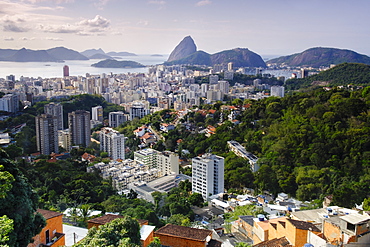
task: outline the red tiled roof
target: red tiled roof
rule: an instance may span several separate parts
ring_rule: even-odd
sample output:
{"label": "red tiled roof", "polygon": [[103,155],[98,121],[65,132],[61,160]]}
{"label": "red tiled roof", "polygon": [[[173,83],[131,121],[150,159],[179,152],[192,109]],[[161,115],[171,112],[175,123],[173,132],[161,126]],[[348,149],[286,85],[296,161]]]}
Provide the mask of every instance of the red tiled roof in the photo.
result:
{"label": "red tiled roof", "polygon": [[47,210],[41,209],[37,209],[37,212],[41,214],[45,219],[49,219],[63,215],[63,214],[58,212]]}
{"label": "red tiled roof", "polygon": [[155,232],[157,234],[170,236],[182,238],[190,239],[198,241],[205,241],[207,237],[212,235],[212,231],[204,229],[199,229],[188,227],[169,224],[168,224],[163,227],[159,229]]}
{"label": "red tiled roof", "polygon": [[264,241],[257,244],[253,245],[253,247],[291,247],[294,245],[291,245],[289,241],[285,238],[287,237],[283,237],[281,238],[277,238],[270,240]]}
{"label": "red tiled roof", "polygon": [[103,215],[103,216],[92,219],[89,220],[88,223],[91,223],[103,225],[112,221],[115,219],[120,218],[124,218],[124,216],[111,214],[105,214],[107,215]]}

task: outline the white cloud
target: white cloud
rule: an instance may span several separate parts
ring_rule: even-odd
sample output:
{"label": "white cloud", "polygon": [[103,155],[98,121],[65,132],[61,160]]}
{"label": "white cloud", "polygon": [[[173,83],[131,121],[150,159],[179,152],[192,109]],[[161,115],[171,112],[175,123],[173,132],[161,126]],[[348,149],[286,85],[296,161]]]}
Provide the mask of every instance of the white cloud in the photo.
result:
{"label": "white cloud", "polygon": [[14,38],[12,37],[4,37],[3,40],[6,41],[14,41]]}
{"label": "white cloud", "polygon": [[52,33],[77,33],[81,31],[81,30],[78,26],[66,24],[67,25],[41,25],[43,24],[39,25],[39,29],[45,32]]}
{"label": "white cloud", "polygon": [[203,6],[208,5],[212,3],[210,0],[203,0],[198,2],[197,1],[196,6]]}
{"label": "white cloud", "polygon": [[97,28],[104,28],[102,29],[109,27],[110,23],[111,22],[107,19],[99,15],[96,15],[94,19],[87,19],[83,20],[78,23],[79,25],[92,27]]}
{"label": "white cloud", "polygon": [[68,3],[72,3],[75,1],[73,0],[25,0],[28,2],[35,4],[35,3],[48,2],[54,2],[58,4]]}

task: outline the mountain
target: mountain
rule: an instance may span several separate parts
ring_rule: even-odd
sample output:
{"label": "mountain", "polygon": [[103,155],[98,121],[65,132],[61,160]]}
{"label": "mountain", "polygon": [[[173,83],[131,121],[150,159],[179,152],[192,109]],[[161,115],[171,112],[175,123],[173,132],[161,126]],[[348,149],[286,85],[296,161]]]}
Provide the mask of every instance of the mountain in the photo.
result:
{"label": "mountain", "polygon": [[194,65],[203,65],[210,66],[212,65],[211,60],[211,55],[203,51],[197,51],[181,59],[176,60],[169,62],[168,61],[163,64],[168,65],[183,64]]}
{"label": "mountain", "polygon": [[98,49],[89,49],[82,52],[80,53],[83,55],[87,57],[94,56],[92,55],[99,54],[105,54],[103,55],[107,54],[100,48]]}
{"label": "mountain", "polygon": [[314,75],[304,78],[294,79],[290,79],[286,81],[285,85],[288,90],[294,90],[311,87],[324,86],[346,86],[350,84],[353,85],[370,86],[370,65],[359,63],[343,63],[336,66],[330,69],[326,70]]}
{"label": "mountain", "polygon": [[331,48],[315,47],[317,48],[311,48],[302,52],[287,56],[280,57],[270,60],[265,63],[270,64],[275,64],[279,66],[284,65],[294,67],[300,66],[301,67],[314,67],[329,66],[332,64],[338,64],[346,62],[351,63],[359,63],[370,64],[370,57],[355,52],[350,50]]}
{"label": "mountain", "polygon": [[23,48],[22,49],[17,51],[16,53],[11,56],[4,58],[0,59],[3,61],[22,62],[59,62],[62,60],[56,58],[52,56],[45,50],[36,50],[36,51]]}
{"label": "mountain", "polygon": [[196,65],[201,65],[212,66],[216,64],[226,64],[232,61],[235,67],[266,67],[266,65],[262,58],[257,54],[245,48],[237,48],[232,50],[227,50],[211,55],[203,51],[198,51],[184,58],[170,62],[165,62],[165,65],[183,64]]}
{"label": "mountain", "polygon": [[212,66],[216,64],[226,64],[232,62],[235,67],[261,67],[265,68],[266,65],[261,56],[253,52],[246,48],[234,48],[236,49],[222,51],[211,55],[203,51],[196,51],[196,46],[193,40],[189,35],[181,41],[171,53],[165,65],[183,64],[194,65],[201,65]]}
{"label": "mountain", "polygon": [[1,61],[3,57],[4,58],[9,57],[14,55],[18,50],[10,49],[0,49],[0,59]]}
{"label": "mountain", "polygon": [[54,48],[53,48],[46,50],[48,54],[55,58],[59,60],[88,60],[88,58],[80,53],[76,51],[62,47],[56,47]]}
{"label": "mountain", "polygon": [[112,57],[113,56],[137,56],[136,54],[128,52],[110,52],[106,53],[106,54]]}
{"label": "mountain", "polygon": [[217,64],[223,64],[227,63],[232,62],[235,67],[266,67],[266,65],[261,56],[253,52],[246,48],[234,48],[236,49],[222,51],[215,54],[211,55],[211,59],[212,65]]}
{"label": "mountain", "polygon": [[119,61],[112,59],[107,59],[91,65],[91,66],[95,67],[104,68],[138,68],[145,67],[145,66],[137,62],[133,61]]}
{"label": "mountain", "polygon": [[187,57],[197,51],[197,48],[195,44],[193,39],[189,36],[186,36],[175,48],[171,53],[167,61],[167,62],[171,62],[177,60]]}
{"label": "mountain", "polygon": [[112,59],[112,57],[105,54],[101,54],[97,53],[98,54],[95,54],[91,56],[87,57],[90,59]]}

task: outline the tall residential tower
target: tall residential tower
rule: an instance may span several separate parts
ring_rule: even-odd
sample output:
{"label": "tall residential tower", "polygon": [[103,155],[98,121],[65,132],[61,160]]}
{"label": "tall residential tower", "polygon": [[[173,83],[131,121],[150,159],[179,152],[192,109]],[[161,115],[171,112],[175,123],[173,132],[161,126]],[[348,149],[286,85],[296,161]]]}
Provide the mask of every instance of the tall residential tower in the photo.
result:
{"label": "tall residential tower", "polygon": [[90,112],[82,110],[78,110],[76,111],[68,114],[68,120],[70,135],[70,141],[72,145],[81,145],[85,147],[89,145],[91,137],[90,136],[91,132],[90,117]]}

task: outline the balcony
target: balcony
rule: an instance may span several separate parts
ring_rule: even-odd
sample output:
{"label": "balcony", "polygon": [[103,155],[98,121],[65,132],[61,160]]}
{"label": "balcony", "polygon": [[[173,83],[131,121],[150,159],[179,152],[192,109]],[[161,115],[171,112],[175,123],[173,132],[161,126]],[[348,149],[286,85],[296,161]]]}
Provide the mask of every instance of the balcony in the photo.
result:
{"label": "balcony", "polygon": [[[65,244],[64,238],[65,234],[64,233],[60,233],[56,232],[53,238],[51,239],[49,243],[39,245],[42,247],[59,246],[64,246]],[[60,240],[64,239],[63,240],[63,241]]]}

